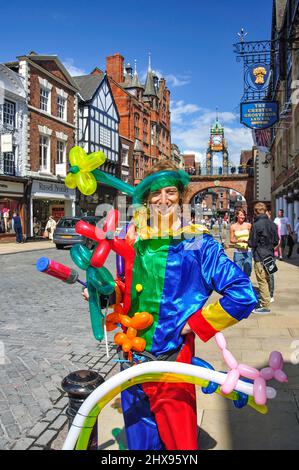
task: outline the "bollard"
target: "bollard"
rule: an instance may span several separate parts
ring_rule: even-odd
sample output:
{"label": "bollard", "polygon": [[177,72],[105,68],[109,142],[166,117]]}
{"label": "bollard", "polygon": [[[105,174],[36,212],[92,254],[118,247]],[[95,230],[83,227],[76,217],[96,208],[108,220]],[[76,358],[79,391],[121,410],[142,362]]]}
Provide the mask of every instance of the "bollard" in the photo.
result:
{"label": "bollard", "polygon": [[[68,419],[70,428],[75,417],[79,409],[86,398],[100,385],[105,381],[97,372],[89,370],[80,370],[69,374],[69,375],[64,378],[61,384],[64,391],[68,394],[69,402],[66,412]],[[88,450],[97,450],[98,442],[97,423],[96,423],[92,432],[88,446]]]}

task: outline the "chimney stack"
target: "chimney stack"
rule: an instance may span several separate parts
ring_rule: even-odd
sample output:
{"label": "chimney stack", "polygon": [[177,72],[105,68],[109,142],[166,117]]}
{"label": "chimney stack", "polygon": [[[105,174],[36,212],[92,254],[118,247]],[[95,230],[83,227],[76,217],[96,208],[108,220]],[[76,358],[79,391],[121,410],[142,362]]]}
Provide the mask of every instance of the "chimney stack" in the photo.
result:
{"label": "chimney stack", "polygon": [[114,81],[118,83],[122,83],[123,81],[124,58],[120,53],[116,53],[112,56],[108,56],[106,59],[106,67],[107,75],[111,77]]}

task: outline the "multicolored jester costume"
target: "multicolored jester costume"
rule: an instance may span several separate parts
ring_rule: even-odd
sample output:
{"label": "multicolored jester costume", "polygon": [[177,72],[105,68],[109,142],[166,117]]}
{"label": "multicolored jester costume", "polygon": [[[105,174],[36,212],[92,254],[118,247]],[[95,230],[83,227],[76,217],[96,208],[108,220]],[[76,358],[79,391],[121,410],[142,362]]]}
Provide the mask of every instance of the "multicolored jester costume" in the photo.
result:
{"label": "multicolored jester costume", "polygon": [[[82,148],[76,147],[70,153],[71,170],[64,183],[71,188],[78,187],[81,192],[90,196],[96,189],[99,180],[131,196],[137,208],[134,220],[122,235],[116,238],[117,215],[110,216],[103,231],[91,226],[82,221],[77,224],[76,231],[98,242],[94,251],[87,253],[87,247],[75,248],[73,260],[86,271],[91,281],[89,292],[94,300],[94,286],[98,285],[106,295],[115,289],[114,312],[107,317],[107,329],[111,330],[118,324],[122,325],[123,331],[114,337],[119,346],[123,368],[146,361],[174,361],[191,364],[194,353],[195,334],[205,343],[219,332],[248,317],[258,302],[249,279],[226,255],[221,245],[215,241],[205,228],[199,225],[189,225],[182,220],[177,230],[166,233],[158,233],[148,225],[147,212],[144,202],[149,194],[164,187],[176,186],[181,193],[189,184],[189,176],[183,171],[161,171],[147,177],[135,188],[97,169],[106,158],[100,152],[87,156]],[[122,392],[122,405],[129,450],[194,450],[198,448],[195,386],[187,383],[160,383],[136,385]],[[116,284],[110,283],[111,289],[106,290],[109,283],[106,270],[100,273],[111,249],[119,255]],[[214,290],[221,295],[221,299],[212,305],[204,306]],[[181,332],[187,321],[193,332],[184,337]],[[103,339],[99,330],[97,339]],[[92,274],[94,269],[98,270],[96,275]]]}

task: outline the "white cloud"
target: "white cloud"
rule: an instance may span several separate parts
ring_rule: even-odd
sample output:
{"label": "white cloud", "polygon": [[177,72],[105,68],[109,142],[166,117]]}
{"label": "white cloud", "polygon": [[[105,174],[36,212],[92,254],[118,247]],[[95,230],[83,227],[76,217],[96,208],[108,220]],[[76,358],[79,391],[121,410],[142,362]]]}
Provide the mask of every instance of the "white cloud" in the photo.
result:
{"label": "white cloud", "polygon": [[173,87],[177,87],[184,86],[190,83],[191,81],[189,76],[176,76],[172,74],[169,74],[165,76],[165,77],[167,84]]}
{"label": "white cloud", "polygon": [[88,73],[83,69],[79,68],[74,65],[74,59],[70,58],[68,58],[63,61],[63,64],[71,76],[80,76],[85,75]]}
{"label": "white cloud", "polygon": [[185,104],[183,100],[181,100],[176,102],[171,102],[171,115],[172,123],[176,124],[180,124],[183,123],[183,116],[193,114],[200,110],[200,109],[197,105],[193,104]]}
{"label": "white cloud", "polygon": [[[165,74],[160,70],[155,69],[154,72],[157,75],[159,79],[164,78],[165,78],[167,86],[169,87],[173,87],[174,88],[184,86],[190,83],[192,78],[188,75],[179,75],[177,76],[173,74]],[[145,71],[143,70],[141,74],[141,80],[144,84],[145,83],[147,75],[147,70]]]}
{"label": "white cloud", "polygon": [[[195,153],[197,162],[198,161],[205,165],[206,154],[208,146],[211,126],[215,123],[216,117],[215,111],[201,108],[194,104],[187,104],[182,101],[172,102],[171,112],[172,114],[172,142],[178,145],[183,153]],[[225,138],[228,144],[229,156],[230,162],[236,165],[239,164],[241,151],[252,148],[253,143],[251,131],[239,124],[239,116],[229,111],[219,113],[219,121],[224,126]],[[217,160],[217,154],[214,159]],[[187,150],[188,149],[193,149],[193,151]]]}

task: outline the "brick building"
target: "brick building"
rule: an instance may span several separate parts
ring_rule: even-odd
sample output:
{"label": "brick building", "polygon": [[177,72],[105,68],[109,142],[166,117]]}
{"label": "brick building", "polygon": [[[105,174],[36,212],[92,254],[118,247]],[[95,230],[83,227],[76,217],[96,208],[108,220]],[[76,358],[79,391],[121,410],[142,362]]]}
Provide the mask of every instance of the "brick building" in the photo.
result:
{"label": "brick building", "polygon": [[196,174],[196,167],[195,158],[195,154],[185,154],[183,155],[184,161],[184,167],[186,172],[191,175],[191,176]]}
{"label": "brick building", "polygon": [[145,84],[141,84],[136,67],[136,61],[134,73],[130,64],[124,65],[124,59],[121,54],[117,53],[106,58],[106,69],[110,85],[120,116],[119,132],[121,140],[125,147],[122,157],[123,162],[127,163],[131,171],[128,179],[130,183],[138,184],[143,179],[145,171],[153,165],[160,159],[171,159],[170,109],[170,92],[167,88],[165,79],[160,79],[152,70],[149,62],[149,65]]}
{"label": "brick building", "polygon": [[76,141],[77,105],[77,86],[57,56],[41,55],[31,52],[30,54],[18,57],[16,62],[5,64],[12,70],[20,74],[25,79],[25,88],[28,96],[27,145],[27,159],[25,167],[28,180],[26,196],[27,200],[27,236],[33,236],[33,224],[35,218],[41,225],[39,236],[42,234],[49,214],[58,219],[64,215],[75,215],[75,191],[65,187],[64,181],[67,171],[67,154]]}

